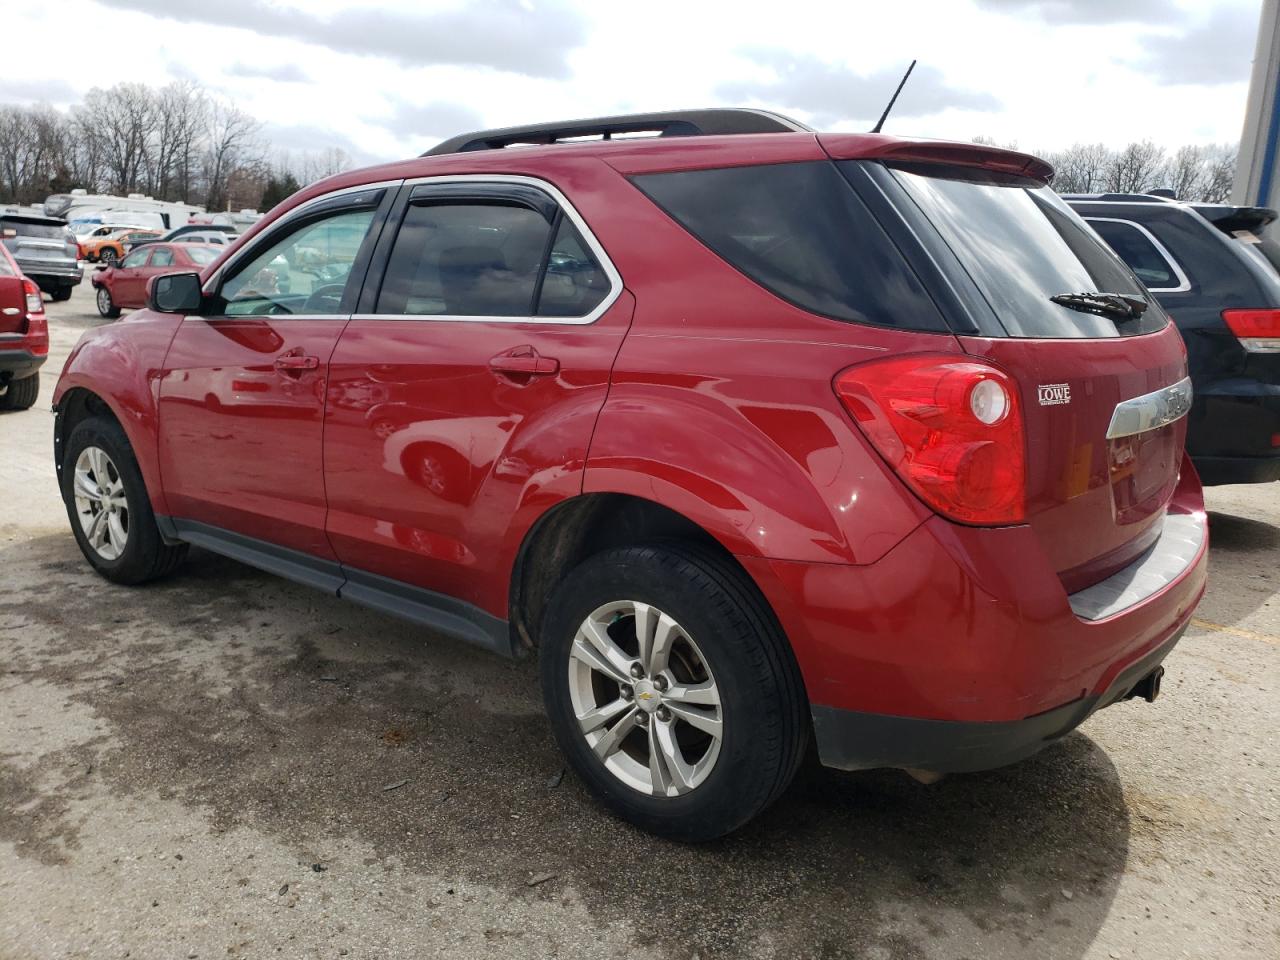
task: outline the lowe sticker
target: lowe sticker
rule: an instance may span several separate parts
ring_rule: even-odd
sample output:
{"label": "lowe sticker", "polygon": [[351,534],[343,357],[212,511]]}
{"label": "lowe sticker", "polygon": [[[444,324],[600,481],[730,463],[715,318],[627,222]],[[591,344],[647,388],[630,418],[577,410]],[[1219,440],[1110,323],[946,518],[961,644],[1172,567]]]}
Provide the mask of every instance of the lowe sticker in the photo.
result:
{"label": "lowe sticker", "polygon": [[1037,389],[1038,393],[1038,398],[1040,405],[1057,405],[1070,403],[1071,397],[1069,384],[1065,383],[1039,385]]}

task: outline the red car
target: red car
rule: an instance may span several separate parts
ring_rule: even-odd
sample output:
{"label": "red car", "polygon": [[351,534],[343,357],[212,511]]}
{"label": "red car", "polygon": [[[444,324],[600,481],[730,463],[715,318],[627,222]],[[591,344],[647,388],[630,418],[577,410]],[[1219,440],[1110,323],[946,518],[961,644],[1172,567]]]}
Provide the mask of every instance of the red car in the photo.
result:
{"label": "red car", "polygon": [[28,409],[35,403],[39,390],[39,369],[47,358],[49,347],[48,329],[41,292],[37,284],[25,276],[7,249],[0,244],[0,392],[0,410]]}
{"label": "red car", "polygon": [[148,281],[153,277],[168,273],[198,271],[212,264],[222,250],[213,246],[181,243],[150,243],[132,251],[117,264],[113,262],[91,275],[91,283],[96,291],[96,306],[101,316],[110,319],[119,317],[122,309],[133,309],[145,306]]}
{"label": "red car", "polygon": [[56,459],[72,529],[89,563],[109,580],[133,584],[172,572],[193,543],[508,655],[537,654],[551,728],[574,769],[611,809],[647,829],[689,841],[735,830],[785,790],[813,736],[823,763],[841,769],[896,767],[926,773],[988,769],[1030,756],[1112,702],[1156,696],[1165,660],[1205,590],[1207,529],[1199,480],[1182,452],[1190,387],[1180,335],[1131,272],[1047,186],[1052,170],[1035,157],[985,146],[814,132],[773,113],[702,110],[490,131],[454,138],[419,159],[341,174],[296,193],[204,272],[157,278],[149,309],[86,334],[67,362],[56,393]]}

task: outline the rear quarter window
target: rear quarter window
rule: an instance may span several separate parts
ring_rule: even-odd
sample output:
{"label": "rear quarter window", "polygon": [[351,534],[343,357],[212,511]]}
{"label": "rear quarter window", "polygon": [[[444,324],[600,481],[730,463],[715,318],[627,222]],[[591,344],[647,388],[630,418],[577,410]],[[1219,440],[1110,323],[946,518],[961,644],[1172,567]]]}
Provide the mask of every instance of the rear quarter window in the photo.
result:
{"label": "rear quarter window", "polygon": [[1139,224],[1121,219],[1089,217],[1086,221],[1133,271],[1149,290],[1156,292],[1184,291],[1190,288],[1185,274],[1155,237]]}
{"label": "rear quarter window", "polygon": [[948,329],[938,309],[893,243],[832,162],[818,161],[637,175],[634,184],[690,233],[740,272],[780,297],[808,311],[839,320],[937,332]]}

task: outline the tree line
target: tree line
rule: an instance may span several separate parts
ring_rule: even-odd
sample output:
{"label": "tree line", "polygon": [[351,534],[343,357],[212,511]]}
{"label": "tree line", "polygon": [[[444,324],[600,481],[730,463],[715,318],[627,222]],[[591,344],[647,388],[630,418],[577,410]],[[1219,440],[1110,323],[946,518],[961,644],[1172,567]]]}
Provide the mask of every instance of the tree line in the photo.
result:
{"label": "tree line", "polygon": [[[1237,148],[1231,144],[1187,145],[1171,152],[1148,139],[1115,149],[1102,143],[1078,143],[1059,151],[1033,151],[1056,168],[1052,186],[1060,193],[1144,193],[1158,189],[1168,189],[1179,200],[1216,203],[1227,202],[1231,193],[1237,161]],[[989,137],[975,137],[974,142],[1017,149],[1017,143],[999,144]]]}
{"label": "tree line", "polygon": [[81,102],[64,111],[47,105],[0,107],[0,201],[40,204],[48,195],[82,187],[89,192],[122,195],[141,193],[163,200],[201,204],[211,211],[263,206],[263,196],[279,201],[281,185],[307,183],[349,167],[350,160],[340,148],[302,154],[281,152],[269,157],[261,123],[226,99],[210,93],[194,82],[182,80],[160,87],[128,82],[90,90]]}

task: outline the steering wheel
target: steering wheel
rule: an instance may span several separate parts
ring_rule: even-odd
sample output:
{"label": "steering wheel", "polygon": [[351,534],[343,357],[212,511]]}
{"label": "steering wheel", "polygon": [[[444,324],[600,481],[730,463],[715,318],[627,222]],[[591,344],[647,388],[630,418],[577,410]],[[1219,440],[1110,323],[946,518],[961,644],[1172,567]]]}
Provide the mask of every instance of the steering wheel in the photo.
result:
{"label": "steering wheel", "polygon": [[338,313],[345,288],[345,283],[332,283],[322,285],[311,292],[304,304],[301,313]]}

